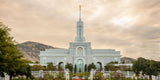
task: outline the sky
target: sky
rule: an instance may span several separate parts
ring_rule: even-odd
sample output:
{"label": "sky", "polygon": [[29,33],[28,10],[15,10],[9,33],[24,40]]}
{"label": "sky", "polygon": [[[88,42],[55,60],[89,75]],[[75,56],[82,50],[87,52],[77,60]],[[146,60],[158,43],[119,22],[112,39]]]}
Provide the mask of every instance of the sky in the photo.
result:
{"label": "sky", "polygon": [[31,41],[43,43],[49,45],[56,47],[63,48],[69,48],[69,42],[74,42],[76,34],[76,24],[78,20],[79,16],[79,5],[82,5],[82,19],[84,23],[84,35],[87,42],[91,42],[92,49],[115,49],[121,52],[122,57],[129,57],[133,58],[142,57],[156,60],[160,60],[160,4],[160,0],[0,0],[0,22],[2,22],[10,28],[12,29],[10,33],[19,44],[26,41]]}

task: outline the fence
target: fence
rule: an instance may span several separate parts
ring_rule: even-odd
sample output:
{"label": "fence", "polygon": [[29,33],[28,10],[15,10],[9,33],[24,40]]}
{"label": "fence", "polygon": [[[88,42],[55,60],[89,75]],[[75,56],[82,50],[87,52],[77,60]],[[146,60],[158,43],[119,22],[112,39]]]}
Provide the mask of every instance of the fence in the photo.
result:
{"label": "fence", "polygon": [[[41,71],[32,71],[32,75],[35,77],[44,77],[45,74],[50,74],[54,76],[58,73],[60,72],[58,71],[45,71],[39,70]],[[130,76],[130,78],[134,76],[132,75],[136,74],[132,71],[121,71],[121,73],[122,73],[124,77],[129,78]],[[104,73],[107,78],[110,74],[110,72],[112,72],[112,73],[116,71],[104,71],[103,73]],[[64,71],[63,73],[65,74]]]}
{"label": "fence", "polygon": [[[121,71],[121,72],[125,78],[137,78],[134,76],[136,76],[134,72],[132,71]],[[104,73],[106,77],[109,77],[110,73],[114,73],[116,71],[105,71]],[[156,76],[152,76],[152,80],[160,80],[160,75]],[[147,75],[145,75],[142,77],[142,75],[140,75],[141,78],[144,78],[148,79],[150,77]]]}
{"label": "fence", "polygon": [[[38,71],[32,71],[32,75],[35,77],[45,77],[43,76],[49,74],[54,76],[55,78],[55,75],[59,73],[59,71],[45,71],[42,70]],[[61,72],[65,74],[62,70]]]}
{"label": "fence", "polygon": [[[45,71],[39,70],[41,71],[32,71],[32,75],[35,77],[44,77],[44,75],[49,74],[54,76],[55,78],[55,75],[59,73],[59,71]],[[132,71],[121,71],[121,73],[122,73],[124,77],[129,78],[133,78],[135,75],[136,74]],[[116,71],[105,71],[103,72],[105,76],[105,77],[109,77],[110,75],[110,73],[114,73]],[[5,74],[5,77],[0,77],[0,80],[9,80],[9,75]],[[153,80],[160,80],[160,75],[158,76],[152,76]],[[148,78],[147,74],[145,77]],[[64,73],[65,75],[65,72],[61,72]]]}
{"label": "fence", "polygon": [[[133,76],[135,73],[132,71],[120,71],[118,72],[124,74],[120,76],[122,76],[128,78],[134,77]],[[105,75],[105,77],[109,77],[111,73],[114,73],[116,71],[105,71],[103,72]]]}

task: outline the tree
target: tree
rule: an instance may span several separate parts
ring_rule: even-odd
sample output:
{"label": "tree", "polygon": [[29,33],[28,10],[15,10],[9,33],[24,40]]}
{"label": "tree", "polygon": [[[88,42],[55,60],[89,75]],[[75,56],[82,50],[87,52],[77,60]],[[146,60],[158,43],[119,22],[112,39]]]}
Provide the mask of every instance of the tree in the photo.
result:
{"label": "tree", "polygon": [[141,57],[137,59],[133,64],[132,68],[133,70],[136,74],[136,76],[138,76],[140,72],[141,70],[143,75],[145,72],[144,68],[145,69],[146,62],[147,60],[143,58],[142,59]]}
{"label": "tree", "polygon": [[31,68],[28,64],[28,63],[32,62],[27,60],[21,59],[20,59],[18,63],[22,63],[21,64],[16,66],[18,67],[16,70],[16,76],[19,75],[25,75],[27,79],[30,78],[32,78],[31,72]]}
{"label": "tree", "polygon": [[[158,61],[156,67],[157,65],[158,70],[158,74],[160,75],[160,61]],[[158,80],[159,80],[159,75],[158,77]]]}
{"label": "tree", "polygon": [[33,77],[31,73],[31,66],[28,65],[26,69],[27,70],[26,73],[27,80],[29,76],[32,80],[33,78]]}
{"label": "tree", "polygon": [[10,80],[12,79],[12,76],[16,75],[16,70],[20,67],[17,67],[17,65],[21,65],[20,59],[23,57],[21,52],[20,51],[17,47],[15,40],[13,40],[13,36],[12,38],[9,33],[10,29],[2,23],[0,21],[0,73],[1,73],[0,75],[2,76],[4,72],[8,74],[9,76],[10,74]]}
{"label": "tree", "polygon": [[159,72],[159,66],[157,65],[160,65],[159,62],[152,60],[142,58],[138,58],[134,63],[132,68],[133,70],[136,74],[138,76],[141,71],[143,75],[144,74],[149,75],[149,80],[152,80],[152,75],[153,75],[157,76]]}
{"label": "tree", "polygon": [[124,61],[123,59],[122,64],[125,64],[125,60]]}
{"label": "tree", "polygon": [[41,62],[37,61],[36,60],[35,64],[39,64]]}
{"label": "tree", "polygon": [[45,69],[43,66],[39,65],[35,65],[31,66],[31,68],[32,71],[37,71]]}
{"label": "tree", "polygon": [[116,71],[118,69],[112,64],[108,63],[107,65],[106,63],[105,70],[110,71]]}
{"label": "tree", "polygon": [[107,64],[118,64],[118,61],[112,61]]}
{"label": "tree", "polygon": [[73,69],[73,65],[71,63],[67,63],[65,66],[66,69],[70,69],[69,70],[71,73]]}
{"label": "tree", "polygon": [[101,63],[100,65],[100,71],[102,71],[103,70],[102,65]]}
{"label": "tree", "polygon": [[85,72],[87,72],[87,64],[85,64]]}
{"label": "tree", "polygon": [[157,64],[157,62],[153,60],[147,60],[146,64],[147,62],[145,70],[145,74],[149,75],[149,80],[152,80],[152,75],[157,76],[158,74],[158,67],[156,66]]}
{"label": "tree", "polygon": [[156,66],[158,67],[158,71],[160,74],[160,61],[158,61]]}
{"label": "tree", "polygon": [[96,65],[93,63],[92,63],[88,65],[88,71],[90,71],[92,69],[96,69]]}
{"label": "tree", "polygon": [[74,71],[76,74],[76,65],[75,63]]}
{"label": "tree", "polygon": [[51,71],[56,70],[56,66],[53,66],[53,63],[51,61],[49,64],[48,62],[47,69],[49,71]]}

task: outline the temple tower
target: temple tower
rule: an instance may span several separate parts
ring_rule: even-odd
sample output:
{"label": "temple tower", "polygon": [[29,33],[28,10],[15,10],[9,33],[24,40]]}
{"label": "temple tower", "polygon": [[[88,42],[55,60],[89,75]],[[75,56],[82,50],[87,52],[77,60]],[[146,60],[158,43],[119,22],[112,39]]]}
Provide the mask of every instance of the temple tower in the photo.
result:
{"label": "temple tower", "polygon": [[75,37],[75,41],[78,42],[84,42],[85,41],[85,37],[83,35],[83,21],[81,19],[81,4],[79,7],[79,21],[77,23],[77,36]]}

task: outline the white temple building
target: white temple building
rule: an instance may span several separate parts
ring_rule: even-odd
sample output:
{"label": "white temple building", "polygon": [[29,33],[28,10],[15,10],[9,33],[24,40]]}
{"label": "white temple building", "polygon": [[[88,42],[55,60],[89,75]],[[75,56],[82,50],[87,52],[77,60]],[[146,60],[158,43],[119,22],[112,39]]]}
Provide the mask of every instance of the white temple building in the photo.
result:
{"label": "white temple building", "polygon": [[90,65],[88,64],[94,63],[98,69],[100,65],[104,68],[104,66],[108,63],[112,61],[116,61],[120,63],[120,59],[121,55],[120,56],[120,51],[116,51],[115,49],[92,49],[91,46],[91,42],[87,42],[85,41],[85,37],[83,35],[84,26],[83,25],[83,21],[81,19],[81,8],[80,6],[79,13],[79,21],[77,23],[77,35],[74,42],[70,42],[69,47],[68,49],[47,49],[44,51],[40,51],[40,64],[46,67],[47,63],[51,62],[55,65],[60,65],[60,63],[63,67],[64,69],[64,65],[67,63],[73,63],[71,64],[76,65],[77,71],[82,70],[82,72],[84,72],[85,64]]}

